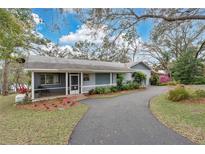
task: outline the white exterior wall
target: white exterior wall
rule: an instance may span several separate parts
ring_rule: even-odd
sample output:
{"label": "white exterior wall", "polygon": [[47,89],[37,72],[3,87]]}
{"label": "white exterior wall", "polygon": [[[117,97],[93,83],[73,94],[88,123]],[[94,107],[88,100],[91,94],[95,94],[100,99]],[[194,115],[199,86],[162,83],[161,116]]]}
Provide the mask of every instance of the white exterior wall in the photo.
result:
{"label": "white exterior wall", "polygon": [[132,77],[132,73],[127,73],[123,74],[124,77],[124,81],[127,82],[128,81],[132,81],[133,80]]}

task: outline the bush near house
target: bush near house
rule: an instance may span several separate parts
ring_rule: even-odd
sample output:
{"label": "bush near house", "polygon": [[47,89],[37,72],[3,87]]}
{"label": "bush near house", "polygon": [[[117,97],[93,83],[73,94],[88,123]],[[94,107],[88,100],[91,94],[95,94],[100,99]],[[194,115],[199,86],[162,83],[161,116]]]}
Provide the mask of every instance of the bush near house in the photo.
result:
{"label": "bush near house", "polygon": [[159,85],[160,81],[159,83],[159,75],[155,74],[152,74],[152,75],[149,82],[150,82],[151,85]]}
{"label": "bush near house", "polygon": [[122,74],[117,74],[117,87],[119,91],[122,87],[124,78]]}
{"label": "bush near house", "polygon": [[134,72],[132,75],[133,79],[133,83],[134,82],[141,85],[142,84],[144,84],[142,83],[146,81],[146,75],[142,72]]}
{"label": "bush near house", "polygon": [[91,89],[89,92],[90,95],[97,94],[104,94],[113,93],[124,90],[130,90],[139,89],[140,87],[140,85],[134,82],[128,82],[127,84],[123,84],[120,88],[118,86],[104,87],[96,87],[95,89]]}
{"label": "bush near house", "polygon": [[117,86],[111,86],[110,88],[111,92],[117,92],[118,90]]}

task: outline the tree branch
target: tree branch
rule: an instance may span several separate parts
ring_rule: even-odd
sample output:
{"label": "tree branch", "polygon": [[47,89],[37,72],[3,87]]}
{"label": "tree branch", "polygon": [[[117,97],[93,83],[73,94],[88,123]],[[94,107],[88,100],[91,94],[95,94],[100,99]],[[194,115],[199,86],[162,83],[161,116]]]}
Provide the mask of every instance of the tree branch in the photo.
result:
{"label": "tree branch", "polygon": [[203,49],[205,45],[205,40],[204,40],[199,48],[196,53],[195,58],[199,58],[198,57],[200,53]]}

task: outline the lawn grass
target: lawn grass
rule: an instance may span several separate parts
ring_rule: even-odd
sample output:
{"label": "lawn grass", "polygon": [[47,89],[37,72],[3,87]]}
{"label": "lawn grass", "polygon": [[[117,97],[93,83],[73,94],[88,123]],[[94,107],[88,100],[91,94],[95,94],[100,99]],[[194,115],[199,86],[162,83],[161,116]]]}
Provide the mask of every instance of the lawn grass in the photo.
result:
{"label": "lawn grass", "polygon": [[74,128],[78,122],[86,112],[88,108],[86,105],[82,104],[72,107],[66,110],[48,111],[37,111],[21,109],[17,109],[14,104],[14,99],[15,95],[8,96],[0,96],[0,144],[67,144],[69,138]]}
{"label": "lawn grass", "polygon": [[166,94],[162,94],[162,95],[156,97],[151,100],[150,104],[150,108],[152,112],[156,117],[156,118],[168,127],[173,129],[175,131],[191,140],[193,142],[197,144],[205,144],[205,104],[194,104],[192,103],[190,104],[178,102],[173,102],[168,100]]}

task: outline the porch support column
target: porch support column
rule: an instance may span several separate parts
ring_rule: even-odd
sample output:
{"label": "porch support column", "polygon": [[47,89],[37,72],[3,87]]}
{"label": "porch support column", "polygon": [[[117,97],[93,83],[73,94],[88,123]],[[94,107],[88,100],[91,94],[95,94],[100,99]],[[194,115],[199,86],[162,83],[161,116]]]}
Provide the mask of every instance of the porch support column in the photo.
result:
{"label": "porch support column", "polygon": [[81,93],[83,93],[83,73],[81,71],[81,83],[80,81],[81,85],[80,88],[81,86]]}
{"label": "porch support column", "polygon": [[110,73],[110,85],[112,85],[112,73]]}
{"label": "porch support column", "polygon": [[32,85],[31,91],[32,89],[31,97],[32,95],[32,100],[36,99],[35,98],[34,93],[35,95],[34,90],[35,92],[34,86],[35,88],[34,83],[34,72],[32,72],[31,77],[32,75],[31,87]]}
{"label": "porch support column", "polygon": [[66,75],[65,79],[66,78],[65,80],[66,82],[65,81],[66,85],[66,95],[68,95],[68,73],[67,71],[65,77]]}

